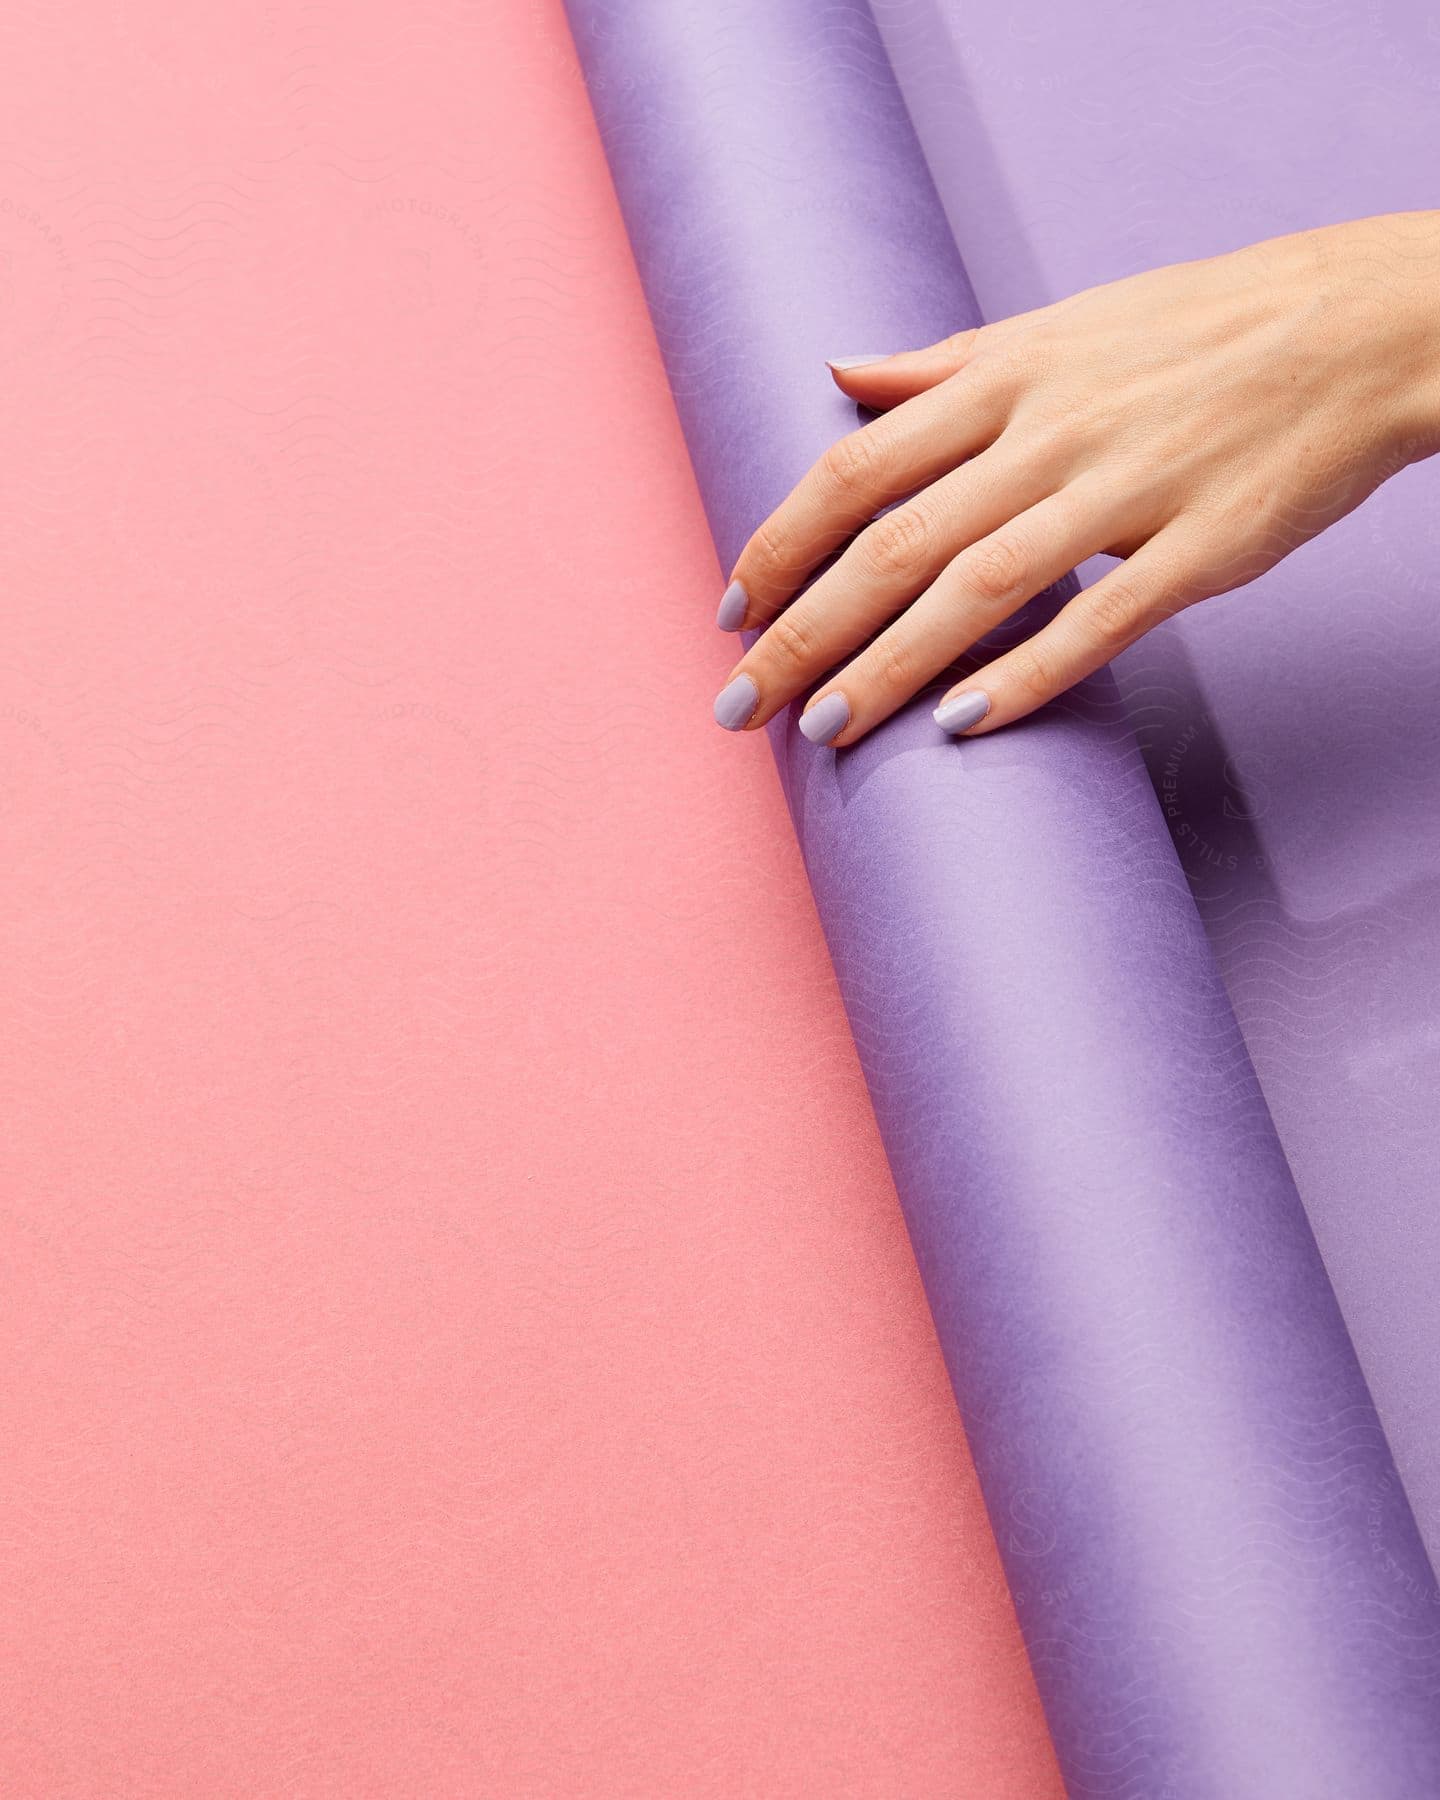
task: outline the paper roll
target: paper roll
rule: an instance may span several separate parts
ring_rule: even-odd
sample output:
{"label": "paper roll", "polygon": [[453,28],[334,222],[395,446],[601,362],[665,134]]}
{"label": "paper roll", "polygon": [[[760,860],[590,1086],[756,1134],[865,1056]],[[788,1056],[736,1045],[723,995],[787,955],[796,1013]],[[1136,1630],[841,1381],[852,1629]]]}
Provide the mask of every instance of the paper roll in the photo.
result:
{"label": "paper roll", "polygon": [[[953,743],[930,720],[937,687],[847,752],[812,749],[783,713],[769,732],[1060,1758],[1076,1795],[1405,1797],[1440,1790],[1440,1644],[1434,1580],[1172,843],[1111,679],[1103,675],[1018,728]],[[923,344],[977,319],[969,283],[868,10],[854,0],[743,0],[723,8],[665,0],[569,0],[575,35],[717,546],[726,563],[817,455],[856,418],[828,380],[824,358]]]}

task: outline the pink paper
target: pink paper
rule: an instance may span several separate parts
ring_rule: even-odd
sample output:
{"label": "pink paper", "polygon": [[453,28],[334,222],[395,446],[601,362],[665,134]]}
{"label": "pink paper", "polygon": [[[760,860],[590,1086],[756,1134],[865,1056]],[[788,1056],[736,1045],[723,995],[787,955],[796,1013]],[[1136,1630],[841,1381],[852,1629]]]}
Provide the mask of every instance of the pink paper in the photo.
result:
{"label": "pink paper", "polygon": [[715,733],[707,709],[734,648],[709,630],[718,575],[569,43],[556,6],[169,9],[26,9],[0,25],[0,473],[3,477],[0,839],[5,857],[0,1246],[4,1253],[0,1794],[28,1797],[795,1795],[1059,1795],[1059,1781],[768,755]]}

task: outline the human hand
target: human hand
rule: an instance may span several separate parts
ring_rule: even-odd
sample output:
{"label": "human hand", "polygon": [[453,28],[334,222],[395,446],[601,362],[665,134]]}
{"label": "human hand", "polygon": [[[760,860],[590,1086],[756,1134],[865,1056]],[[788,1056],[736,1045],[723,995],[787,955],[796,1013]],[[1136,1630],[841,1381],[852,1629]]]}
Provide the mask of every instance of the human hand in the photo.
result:
{"label": "human hand", "polygon": [[[1440,212],[1385,216],[1275,239],[1226,255],[1137,275],[913,352],[830,364],[843,392],[884,416],[838,440],[748,541],[716,619],[723,629],[764,628],[716,700],[716,719],[729,730],[754,729],[817,681],[799,728],[815,742],[847,746],[871,730],[1006,618],[1082,560],[1102,552],[1125,559],[1030,637],[952,686],[934,716],[950,732],[985,732],[1025,717],[1188,604],[1247,583],[1359,504],[1392,472],[1440,448]],[[842,554],[796,599],[805,578],[846,543]]]}

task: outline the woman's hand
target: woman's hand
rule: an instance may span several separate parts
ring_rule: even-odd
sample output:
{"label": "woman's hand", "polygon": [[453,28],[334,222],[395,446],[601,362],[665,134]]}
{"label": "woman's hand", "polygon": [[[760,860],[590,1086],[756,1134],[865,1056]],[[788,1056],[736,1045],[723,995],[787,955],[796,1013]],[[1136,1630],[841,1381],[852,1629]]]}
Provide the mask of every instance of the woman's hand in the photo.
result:
{"label": "woman's hand", "polygon": [[[1440,450],[1440,212],[1363,220],[1262,243],[1234,253],[1138,275],[917,351],[831,364],[842,391],[885,416],[839,440],[749,539],[716,620],[725,629],[764,627],[716,701],[716,720],[731,730],[757,727],[818,680],[799,727],[817,743],[852,744],[1028,600],[1097,552],[1125,559],[1030,637],[950,688],[934,716],[949,731],[986,731],[1024,717],[1185,606],[1248,582],[1357,505],[1399,467]],[[840,556],[798,599],[805,578],[848,541]]]}

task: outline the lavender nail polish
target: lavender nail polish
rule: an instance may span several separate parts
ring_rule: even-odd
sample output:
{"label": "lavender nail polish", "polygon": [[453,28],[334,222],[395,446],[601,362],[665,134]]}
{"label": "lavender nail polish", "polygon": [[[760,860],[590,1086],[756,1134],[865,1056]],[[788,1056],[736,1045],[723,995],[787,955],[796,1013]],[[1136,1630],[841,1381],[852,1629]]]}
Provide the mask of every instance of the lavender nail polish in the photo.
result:
{"label": "lavender nail polish", "polygon": [[733,580],[726,589],[720,602],[716,617],[716,626],[723,631],[734,631],[739,629],[744,619],[748,605],[748,596],[742,584],[737,580]]}
{"label": "lavender nail polish", "polygon": [[827,745],[850,723],[850,709],[844,693],[834,692],[827,695],[801,715],[798,722],[799,731],[810,741],[818,745]]}
{"label": "lavender nail polish", "polygon": [[971,690],[954,697],[937,708],[933,715],[935,722],[944,730],[953,734],[962,732],[980,722],[990,710],[989,697],[979,690]]}
{"label": "lavender nail polish", "polygon": [[742,674],[735,677],[717,696],[714,703],[714,718],[725,730],[738,731],[745,726],[756,710],[759,700],[758,689],[754,681],[747,675]]}
{"label": "lavender nail polish", "polygon": [[888,354],[883,354],[853,356],[830,359],[827,366],[839,371],[845,371],[866,366],[889,359]]}

